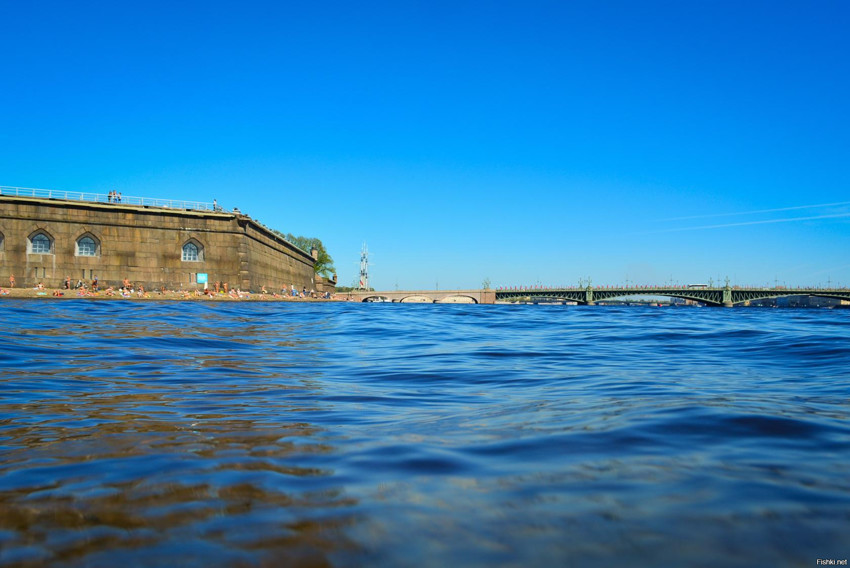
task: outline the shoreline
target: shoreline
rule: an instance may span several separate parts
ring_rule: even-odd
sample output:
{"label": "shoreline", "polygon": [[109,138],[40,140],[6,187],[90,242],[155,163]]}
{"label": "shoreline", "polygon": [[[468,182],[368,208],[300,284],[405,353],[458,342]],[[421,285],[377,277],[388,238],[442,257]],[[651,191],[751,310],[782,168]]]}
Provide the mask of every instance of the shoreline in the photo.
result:
{"label": "shoreline", "polygon": [[279,302],[348,302],[354,300],[343,294],[334,294],[330,298],[294,297],[280,294],[266,293],[231,292],[227,294],[222,293],[216,294],[198,294],[194,291],[182,291],[166,290],[164,293],[160,291],[149,291],[140,296],[136,291],[125,296],[116,290],[110,295],[107,291],[103,290],[96,292],[47,288],[40,290],[36,288],[18,288],[0,287],[0,300],[11,299],[91,300],[114,301],[118,300],[127,301],[199,301],[231,302],[248,301]]}

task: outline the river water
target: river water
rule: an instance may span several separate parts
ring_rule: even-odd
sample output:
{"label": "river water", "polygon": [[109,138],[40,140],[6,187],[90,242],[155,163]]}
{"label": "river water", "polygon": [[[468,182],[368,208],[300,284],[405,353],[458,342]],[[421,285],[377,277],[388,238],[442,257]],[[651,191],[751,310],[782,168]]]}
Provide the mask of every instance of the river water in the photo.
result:
{"label": "river water", "polygon": [[305,303],[239,303],[4,300],[0,306],[0,566],[617,566],[816,566],[817,559],[846,559],[850,554],[850,310],[820,310]]}

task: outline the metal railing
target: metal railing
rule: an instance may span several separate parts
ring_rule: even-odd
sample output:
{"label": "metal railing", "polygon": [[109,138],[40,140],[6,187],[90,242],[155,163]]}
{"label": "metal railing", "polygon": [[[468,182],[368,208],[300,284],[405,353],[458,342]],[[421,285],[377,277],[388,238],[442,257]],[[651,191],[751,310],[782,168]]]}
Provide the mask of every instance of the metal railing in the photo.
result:
{"label": "metal railing", "polygon": [[0,186],[0,195],[81,201],[123,205],[143,206],[187,210],[214,211],[224,211],[218,204],[203,202],[179,200],[147,198],[148,197],[122,196],[89,192],[75,192],[47,189]]}

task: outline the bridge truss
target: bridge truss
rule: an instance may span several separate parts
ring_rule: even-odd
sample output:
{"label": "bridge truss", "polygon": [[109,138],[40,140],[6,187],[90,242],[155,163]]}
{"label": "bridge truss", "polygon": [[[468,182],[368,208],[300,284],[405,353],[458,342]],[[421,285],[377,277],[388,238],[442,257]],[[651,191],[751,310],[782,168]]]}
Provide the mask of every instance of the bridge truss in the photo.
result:
{"label": "bridge truss", "polygon": [[665,287],[661,286],[635,287],[589,287],[583,288],[562,288],[502,289],[496,290],[496,300],[526,299],[539,300],[558,300],[573,301],[580,304],[591,305],[601,301],[632,296],[664,296],[697,301],[708,305],[729,307],[749,301],[790,296],[816,296],[850,301],[850,288],[833,289],[810,288],[804,289],[721,287],[709,288]]}

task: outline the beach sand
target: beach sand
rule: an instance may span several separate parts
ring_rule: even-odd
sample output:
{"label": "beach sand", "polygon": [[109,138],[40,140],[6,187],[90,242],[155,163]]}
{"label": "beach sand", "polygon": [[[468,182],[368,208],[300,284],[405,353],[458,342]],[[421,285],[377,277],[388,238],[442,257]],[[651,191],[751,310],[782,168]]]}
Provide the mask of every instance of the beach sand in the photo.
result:
{"label": "beach sand", "polygon": [[58,299],[62,300],[75,299],[79,300],[166,301],[186,300],[193,301],[269,301],[292,302],[314,302],[349,301],[348,297],[343,294],[334,295],[331,299],[294,297],[286,295],[267,293],[238,293],[203,295],[196,295],[194,290],[190,291],[150,291],[141,296],[136,292],[123,297],[119,290],[114,290],[111,296],[105,289],[95,292],[76,290],[53,289],[17,288],[1,287],[0,292],[0,299]]}

